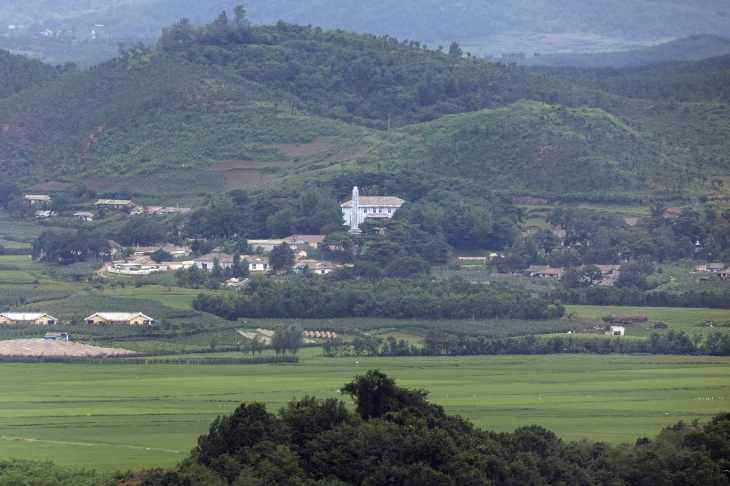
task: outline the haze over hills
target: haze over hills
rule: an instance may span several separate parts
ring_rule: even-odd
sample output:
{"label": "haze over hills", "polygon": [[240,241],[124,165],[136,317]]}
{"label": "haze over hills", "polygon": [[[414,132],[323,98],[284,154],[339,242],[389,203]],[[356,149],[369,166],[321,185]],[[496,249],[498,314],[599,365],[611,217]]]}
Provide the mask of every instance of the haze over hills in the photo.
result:
{"label": "haze over hills", "polygon": [[[434,47],[456,41],[468,46],[474,54],[500,55],[515,51],[550,53],[614,50],[650,45],[669,39],[699,34],[730,35],[730,10],[725,2],[693,0],[683,2],[611,0],[573,2],[569,1],[528,0],[504,3],[489,1],[456,2],[380,0],[376,2],[327,1],[254,0],[244,3],[253,24],[272,24],[281,19],[289,23],[393,36],[399,39],[417,39]],[[160,35],[160,29],[186,16],[196,25],[202,25],[225,9],[231,9],[234,4],[218,0],[202,3],[189,0],[132,0],[70,1],[33,0],[4,2],[0,7],[0,41],[0,47],[11,48],[53,63],[69,60],[88,65],[113,56],[117,42],[130,40],[151,43]]]}
{"label": "haze over hills", "polygon": [[[281,22],[274,26],[237,26],[219,21],[200,29],[182,22],[169,27],[157,50],[136,47],[124,51],[121,57],[83,72],[67,72],[0,100],[0,173],[27,187],[58,187],[83,181],[108,194],[145,194],[144,188],[175,175],[162,193],[202,195],[255,185],[274,179],[345,187],[365,178],[380,187],[413,177],[430,186],[470,193],[491,189],[506,195],[534,195],[562,199],[634,200],[650,197],[683,197],[710,193],[708,178],[727,175],[730,159],[727,145],[729,106],[709,96],[684,105],[625,86],[614,91],[501,63],[493,63],[422,48],[421,43],[296,26]],[[709,86],[717,82],[697,74]]]}

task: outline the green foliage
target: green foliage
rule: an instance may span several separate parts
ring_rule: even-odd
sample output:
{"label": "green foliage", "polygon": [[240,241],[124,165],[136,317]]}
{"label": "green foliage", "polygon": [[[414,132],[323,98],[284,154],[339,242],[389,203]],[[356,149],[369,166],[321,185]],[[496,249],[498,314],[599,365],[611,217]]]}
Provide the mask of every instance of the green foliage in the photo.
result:
{"label": "green foliage", "polygon": [[113,486],[131,478],[132,472],[100,473],[94,470],[81,470],[58,466],[51,462],[43,462],[9,458],[11,459],[2,458],[0,462],[0,484],[7,485],[60,486],[94,485],[101,486]]}
{"label": "green foliage", "polygon": [[449,319],[504,317],[532,319],[536,320],[563,316],[560,308],[550,307],[547,301],[515,289],[502,289],[495,286],[475,285],[458,278],[440,282],[434,282],[423,279],[403,279],[340,281],[331,278],[317,279],[296,278],[278,284],[266,279],[251,279],[248,286],[235,295],[217,295],[201,294],[193,301],[193,307],[197,310],[211,313],[231,320],[241,317],[318,318],[352,317],[361,316],[392,318]]}
{"label": "green foliage", "polygon": [[674,484],[686,478],[698,479],[698,484],[722,485],[727,482],[722,470],[726,463],[728,413],[716,415],[708,425],[679,423],[666,429],[654,440],[640,440],[635,448],[617,447],[604,442],[563,442],[552,432],[538,425],[520,427],[512,433],[486,433],[460,417],[445,414],[442,407],[426,402],[427,392],[398,387],[393,379],[376,370],[371,370],[341,388],[355,400],[356,414],[348,412],[341,400],[306,397],[298,401],[293,400],[275,416],[261,402],[243,403],[230,415],[216,418],[190,455],[177,469],[168,472],[156,471],[144,478],[140,485],[201,484],[198,478],[206,478],[209,484],[256,485],[269,484],[296,485],[403,484],[407,485],[438,484],[515,485],[515,478],[529,479],[531,483],[562,484],[656,484],[663,482]]}
{"label": "green foliage", "polygon": [[11,54],[10,52],[0,49],[0,98],[4,98],[35,85],[40,85],[57,79],[59,73],[53,67],[34,60],[30,60],[23,56]]}
{"label": "green foliage", "polygon": [[273,248],[269,257],[269,264],[276,273],[281,273],[288,270],[293,266],[295,258],[294,257],[294,253],[288,242],[282,242],[281,244]]}

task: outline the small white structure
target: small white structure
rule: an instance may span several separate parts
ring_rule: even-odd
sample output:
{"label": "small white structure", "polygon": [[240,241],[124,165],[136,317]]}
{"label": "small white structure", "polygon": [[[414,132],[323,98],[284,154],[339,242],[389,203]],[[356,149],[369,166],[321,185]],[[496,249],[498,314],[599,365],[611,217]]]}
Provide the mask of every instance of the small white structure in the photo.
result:
{"label": "small white structure", "polygon": [[358,187],[353,187],[352,199],[342,204],[341,206],[344,222],[344,224],[350,226],[350,232],[357,233],[361,231],[358,226],[362,222],[368,220],[375,220],[392,218],[395,212],[406,202],[398,197],[390,196],[366,196],[360,197]]}
{"label": "small white structure", "polygon": [[625,328],[621,326],[611,326],[608,334],[616,336],[624,336],[625,332]]}

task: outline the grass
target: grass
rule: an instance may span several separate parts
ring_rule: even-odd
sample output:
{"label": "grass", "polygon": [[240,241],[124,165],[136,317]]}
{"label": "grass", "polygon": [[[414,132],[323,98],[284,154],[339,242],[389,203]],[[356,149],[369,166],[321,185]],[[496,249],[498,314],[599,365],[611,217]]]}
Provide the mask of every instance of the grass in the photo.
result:
{"label": "grass", "polygon": [[[727,408],[730,391],[726,376],[730,359],[702,357],[582,355],[398,358],[320,358],[314,349],[304,349],[300,365],[229,366],[161,365],[56,365],[0,364],[3,387],[0,402],[0,456],[53,460],[58,464],[107,470],[173,466],[187,454],[215,416],[230,413],[241,401],[263,401],[274,411],[293,398],[309,394],[322,398],[338,396],[342,385],[367,369],[378,368],[394,377],[401,386],[430,389],[430,400],[444,406],[447,412],[469,418],[480,428],[507,432],[519,426],[538,423],[554,431],[565,440],[587,438],[617,443],[655,434],[663,427],[681,420],[704,419]],[[714,400],[696,400],[700,397],[714,397]]]}

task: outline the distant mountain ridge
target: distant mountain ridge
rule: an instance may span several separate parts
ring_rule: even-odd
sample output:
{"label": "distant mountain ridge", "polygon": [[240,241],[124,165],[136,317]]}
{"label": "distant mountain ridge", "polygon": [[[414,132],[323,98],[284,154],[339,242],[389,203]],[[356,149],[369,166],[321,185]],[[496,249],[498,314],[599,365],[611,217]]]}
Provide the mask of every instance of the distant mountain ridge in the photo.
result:
{"label": "distant mountain ridge", "polygon": [[570,66],[580,68],[591,68],[636,66],[676,61],[698,60],[730,54],[730,38],[717,35],[694,35],[645,48],[626,51],[577,54],[549,54],[527,58],[519,64],[549,71],[549,68],[542,68],[542,66]]}
{"label": "distant mountain ridge", "polygon": [[[308,181],[340,191],[353,185],[389,187],[411,179],[426,192],[434,187],[472,195],[494,190],[503,196],[530,195],[570,200],[629,200],[708,193],[707,179],[727,173],[730,106],[715,102],[682,104],[666,99],[647,101],[639,89],[619,94],[567,78],[532,72],[522,67],[460,56],[456,45],[451,53],[424,49],[419,42],[298,26],[281,22],[273,26],[236,26],[221,18],[201,29],[181,21],[169,27],[156,49],[128,49],[118,58],[88,70],[62,74],[55,81],[35,86],[0,99],[0,175],[26,186],[54,181],[87,183],[99,191],[116,196],[146,193],[160,183],[171,194],[205,195],[263,184],[261,191],[288,181]],[[310,143],[327,136],[327,143]]]}

